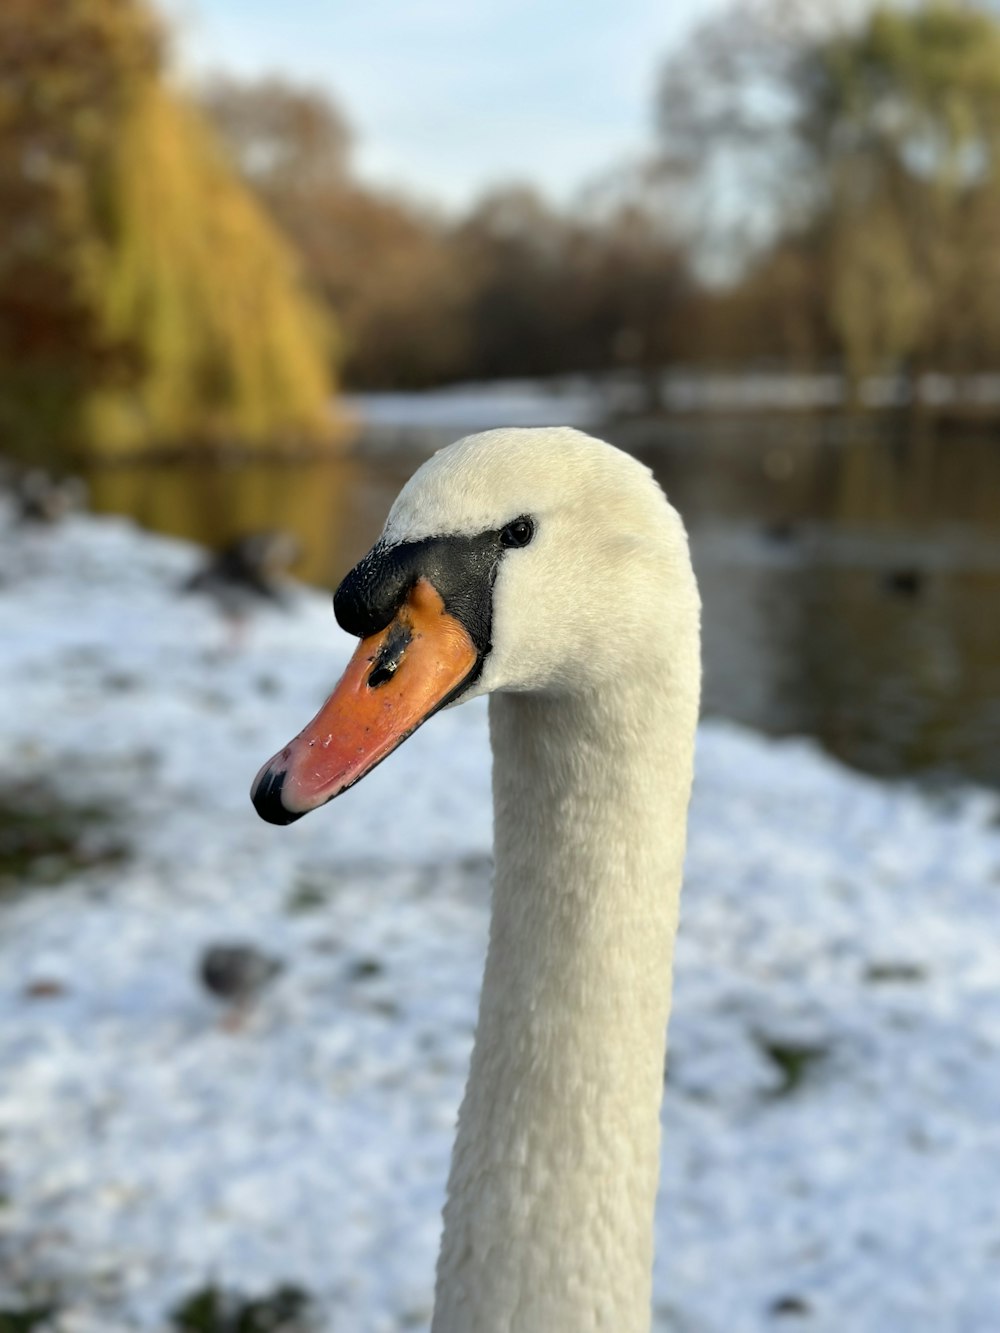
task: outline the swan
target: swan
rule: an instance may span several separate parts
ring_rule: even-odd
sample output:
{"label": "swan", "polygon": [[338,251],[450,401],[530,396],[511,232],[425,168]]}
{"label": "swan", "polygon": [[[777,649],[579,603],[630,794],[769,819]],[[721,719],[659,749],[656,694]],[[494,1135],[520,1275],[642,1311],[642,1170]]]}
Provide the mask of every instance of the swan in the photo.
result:
{"label": "swan", "polygon": [[439,708],[488,693],[493,764],[495,868],[489,941],[476,1035],[450,1170],[437,1275],[432,1333],[637,1333],[650,1327],[654,1209],[658,1178],[665,1047],[700,688],[699,599],[682,522],[645,466],[615,448],[571,428],[493,430],[468,437],[438,452],[417,470],[396,498],[379,541],[341,583],[333,605],[341,626],[362,639],[340,683],[315,719],[258,772],[251,795],[262,818],[286,824],[352,786]]}

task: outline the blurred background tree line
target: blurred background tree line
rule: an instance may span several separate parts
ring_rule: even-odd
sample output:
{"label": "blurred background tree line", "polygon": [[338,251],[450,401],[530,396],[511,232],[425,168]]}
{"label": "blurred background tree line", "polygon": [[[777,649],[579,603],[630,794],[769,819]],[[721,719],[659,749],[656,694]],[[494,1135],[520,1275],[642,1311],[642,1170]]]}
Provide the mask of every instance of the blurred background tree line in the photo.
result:
{"label": "blurred background tree line", "polygon": [[164,32],[140,0],[3,0],[0,32],[0,448],[33,456],[235,444],[295,449],[336,438],[333,387],[408,389],[470,379],[627,371],[642,378],[654,406],[661,371],[669,366],[839,370],[854,389],[871,374],[970,373],[1000,364],[1000,22],[985,3],[939,0],[870,9],[784,0],[741,0],[696,31],[661,71],[649,157],[595,181],[571,209],[554,207],[530,185],[498,187],[458,218],[363,184],[352,174],[350,124],[326,94],[276,79],[248,82],[220,75],[186,96],[165,77]]}

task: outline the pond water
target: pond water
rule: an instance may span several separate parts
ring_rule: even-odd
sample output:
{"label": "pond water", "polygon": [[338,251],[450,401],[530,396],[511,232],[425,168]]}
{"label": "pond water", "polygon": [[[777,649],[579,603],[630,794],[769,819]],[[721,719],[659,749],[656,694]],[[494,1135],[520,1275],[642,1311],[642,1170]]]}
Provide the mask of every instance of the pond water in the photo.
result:
{"label": "pond water", "polygon": [[[599,432],[648,462],[687,521],[704,603],[705,712],[728,716],[774,735],[806,734],[854,767],[879,774],[1000,784],[1000,440],[982,432],[936,433],[882,416],[861,422],[787,414],[736,419],[721,417],[607,424]],[[216,546],[253,529],[282,527],[297,533],[304,547],[299,576],[331,588],[372,543],[402,482],[430,449],[464,432],[423,430],[409,439],[396,431],[393,448],[363,435],[349,457],[305,464],[131,465],[97,470],[89,478],[96,510],[127,513],[148,527]]]}

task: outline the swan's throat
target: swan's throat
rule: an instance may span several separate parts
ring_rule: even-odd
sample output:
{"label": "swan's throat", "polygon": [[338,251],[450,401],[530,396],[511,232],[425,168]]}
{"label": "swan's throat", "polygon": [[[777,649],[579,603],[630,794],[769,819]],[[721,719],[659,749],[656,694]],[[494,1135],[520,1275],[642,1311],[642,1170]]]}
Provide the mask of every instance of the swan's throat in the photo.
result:
{"label": "swan's throat", "polygon": [[629,1333],[648,1328],[665,1041],[691,767],[695,704],[651,718],[638,698],[594,701],[499,694],[491,699],[497,876],[477,1036],[452,1166],[438,1279],[434,1332],[561,1333],[587,1327]]}

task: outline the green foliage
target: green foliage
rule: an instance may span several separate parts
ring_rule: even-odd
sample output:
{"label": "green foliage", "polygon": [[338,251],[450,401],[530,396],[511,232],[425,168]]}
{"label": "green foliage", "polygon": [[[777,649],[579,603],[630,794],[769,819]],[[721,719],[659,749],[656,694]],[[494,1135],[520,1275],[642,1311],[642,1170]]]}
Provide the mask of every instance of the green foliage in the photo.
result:
{"label": "green foliage", "polygon": [[6,0],[0,11],[0,207],[6,222],[0,250],[0,449],[53,459],[82,449],[100,454],[199,444],[295,444],[328,436],[330,324],[303,289],[294,256],[229,168],[196,113],[162,85],[160,32],[139,0]]}

